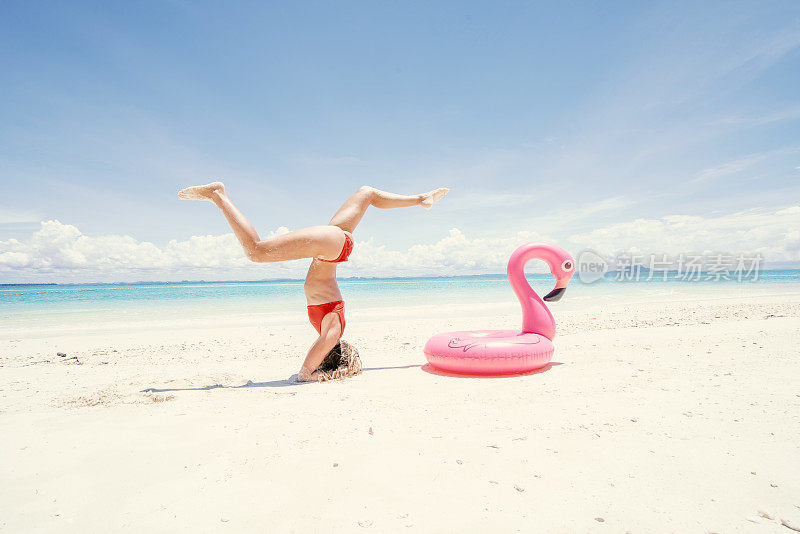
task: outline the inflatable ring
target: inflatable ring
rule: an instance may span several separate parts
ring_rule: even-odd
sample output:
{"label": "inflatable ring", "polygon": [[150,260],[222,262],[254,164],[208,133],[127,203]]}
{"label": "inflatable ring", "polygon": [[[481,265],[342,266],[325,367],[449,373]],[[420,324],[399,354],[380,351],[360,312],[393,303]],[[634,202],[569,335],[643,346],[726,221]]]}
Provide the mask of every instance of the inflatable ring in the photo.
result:
{"label": "inflatable ring", "polygon": [[424,350],[428,361],[432,366],[445,371],[470,374],[514,374],[537,369],[546,365],[551,361],[554,349],[552,342],[544,336],[532,333],[524,333],[518,330],[485,330],[442,333],[434,336],[427,342]]}
{"label": "inflatable ring", "polygon": [[[555,335],[555,320],[543,301],[557,301],[562,297],[574,271],[574,259],[565,251],[557,247],[541,243],[530,243],[516,249],[509,260],[507,272],[509,280],[522,306],[523,316],[523,330],[488,330],[448,332],[438,334],[429,339],[424,348],[424,352],[429,363],[434,367],[444,371],[465,374],[491,375],[524,373],[544,367],[551,361],[554,350],[552,340]],[[542,299],[531,288],[524,275],[524,265],[533,258],[544,260],[557,280],[555,288]]]}

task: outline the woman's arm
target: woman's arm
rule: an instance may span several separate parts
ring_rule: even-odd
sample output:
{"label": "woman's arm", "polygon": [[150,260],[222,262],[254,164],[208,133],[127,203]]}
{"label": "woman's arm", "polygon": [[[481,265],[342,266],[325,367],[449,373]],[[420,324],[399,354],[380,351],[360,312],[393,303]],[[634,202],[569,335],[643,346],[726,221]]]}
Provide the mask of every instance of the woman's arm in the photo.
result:
{"label": "woman's arm", "polygon": [[323,319],[321,325],[321,333],[317,340],[311,346],[305,359],[298,375],[298,380],[303,381],[313,381],[317,379],[315,371],[332,349],[336,346],[341,336],[341,326],[339,318],[336,313],[329,313]]}

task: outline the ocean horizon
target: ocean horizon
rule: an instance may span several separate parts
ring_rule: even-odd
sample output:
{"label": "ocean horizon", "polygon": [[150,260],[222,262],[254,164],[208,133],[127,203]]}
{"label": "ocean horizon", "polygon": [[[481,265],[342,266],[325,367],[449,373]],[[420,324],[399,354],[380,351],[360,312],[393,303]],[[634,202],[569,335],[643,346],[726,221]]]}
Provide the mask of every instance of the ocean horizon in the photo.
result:
{"label": "ocean horizon", "polygon": [[[26,330],[30,328],[47,329],[89,328],[103,324],[150,322],[167,324],[195,320],[212,320],[217,317],[257,318],[262,321],[302,320],[306,306],[302,279],[251,281],[207,281],[41,284],[0,284],[0,321],[6,328]],[[387,308],[420,306],[437,307],[488,304],[517,303],[504,273],[440,277],[344,278],[338,282],[349,310],[373,310],[383,314]],[[703,295],[710,298],[732,292],[774,294],[800,290],[800,269],[760,270],[756,279],[714,279],[704,272],[694,279],[684,279],[643,272],[638,280],[616,280],[620,273],[609,272],[603,279],[590,283],[582,283],[578,275],[573,278],[563,300],[552,305],[561,309],[578,309],[585,304],[605,300],[612,302],[623,296],[627,299],[675,298],[680,299]],[[550,274],[534,273],[526,275],[532,287],[541,295],[553,288],[554,280]]]}
{"label": "ocean horizon", "polygon": [[[265,283],[302,282],[304,278],[267,278],[252,280],[240,280],[236,279],[224,280],[191,279],[177,280],[141,280],[137,281],[91,282],[22,282],[8,283],[0,282],[0,288],[42,286],[115,286],[138,285],[174,285],[204,283],[214,284]],[[337,281],[390,280],[462,279],[490,279],[498,277],[506,278],[506,273],[483,273],[479,274],[443,275],[395,276],[386,277],[368,276],[339,276]],[[800,267],[796,268],[780,268],[760,269],[756,278],[773,280],[777,277],[788,277],[795,278],[800,282]],[[675,270],[660,271],[653,271],[653,279],[659,278],[665,273],[670,280],[675,279],[679,271]],[[530,279],[543,278],[552,278],[551,274],[544,272],[526,273],[526,277]],[[612,281],[616,274],[623,271],[612,270],[608,271],[604,277],[605,281]],[[650,272],[645,266],[639,270],[646,275]],[[710,274],[706,271],[701,271],[700,274],[703,279]],[[575,280],[579,279],[579,273],[575,273]],[[640,281],[652,281],[650,280],[636,280]]]}

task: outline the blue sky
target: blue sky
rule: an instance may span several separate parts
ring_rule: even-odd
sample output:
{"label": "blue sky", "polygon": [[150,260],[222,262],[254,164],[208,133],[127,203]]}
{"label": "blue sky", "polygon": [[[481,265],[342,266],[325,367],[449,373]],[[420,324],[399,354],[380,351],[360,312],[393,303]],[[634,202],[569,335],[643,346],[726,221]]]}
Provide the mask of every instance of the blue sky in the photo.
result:
{"label": "blue sky", "polygon": [[[176,200],[178,188],[222,178],[231,195],[262,233],[325,223],[348,194],[362,183],[409,194],[446,184],[453,192],[431,212],[399,210],[368,214],[357,237],[375,247],[406,254],[413,245],[433,246],[457,229],[468,242],[534,235],[574,246],[660,250],[660,234],[642,236],[636,221],[660,222],[666,235],[681,234],[687,248],[761,249],[777,261],[800,261],[800,238],[792,233],[800,186],[800,3],[790,2],[326,2],[322,3],[198,2],[3,2],[0,6],[0,180],[6,193],[0,203],[0,254],[10,254],[3,273],[8,279],[34,279],[81,267],[55,258],[75,256],[66,241],[115,235],[164,251],[169,242],[229,233],[223,218],[207,205]],[[43,233],[41,222],[53,220],[68,228]],[[675,217],[696,217],[676,231]],[[720,243],[708,242],[709,227]]]}

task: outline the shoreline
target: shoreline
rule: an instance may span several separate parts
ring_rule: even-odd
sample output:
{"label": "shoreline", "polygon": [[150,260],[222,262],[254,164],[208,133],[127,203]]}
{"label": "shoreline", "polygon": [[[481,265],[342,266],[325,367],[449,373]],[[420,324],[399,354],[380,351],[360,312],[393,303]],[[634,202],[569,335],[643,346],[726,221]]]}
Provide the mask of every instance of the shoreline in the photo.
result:
{"label": "shoreline", "polygon": [[[0,341],[14,337],[42,336],[50,337],[78,332],[88,335],[106,333],[110,331],[134,331],[138,329],[190,329],[194,327],[260,326],[279,327],[305,325],[307,320],[303,295],[297,294],[288,299],[280,296],[275,304],[268,301],[253,309],[250,301],[220,298],[217,302],[194,303],[190,301],[168,302],[167,306],[154,306],[146,300],[136,304],[142,307],[116,309],[114,300],[104,301],[105,308],[54,310],[44,308],[29,312],[7,312],[6,328],[0,332]],[[700,301],[704,303],[741,301],[756,304],[768,299],[780,301],[800,296],[800,284],[741,285],[733,287],[715,285],[700,287],[687,284],[676,288],[628,287],[606,288],[606,292],[596,292],[597,286],[586,287],[584,295],[570,290],[564,300],[549,306],[553,315],[568,317],[585,313],[601,313],[631,306],[657,307]],[[359,297],[351,298],[345,294],[348,316],[357,321],[368,321],[389,311],[397,317],[412,320],[416,316],[435,319],[445,317],[449,314],[470,315],[473,309],[483,310],[480,314],[501,314],[514,327],[519,321],[519,305],[510,288],[503,288],[498,292],[486,295],[477,290],[469,292],[467,298],[438,295],[436,303],[416,304]]]}

